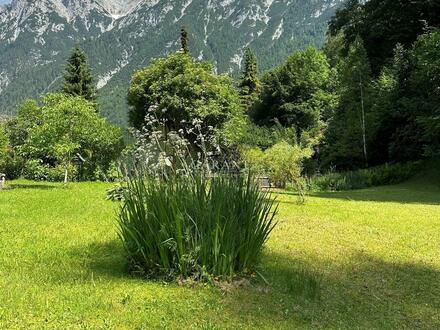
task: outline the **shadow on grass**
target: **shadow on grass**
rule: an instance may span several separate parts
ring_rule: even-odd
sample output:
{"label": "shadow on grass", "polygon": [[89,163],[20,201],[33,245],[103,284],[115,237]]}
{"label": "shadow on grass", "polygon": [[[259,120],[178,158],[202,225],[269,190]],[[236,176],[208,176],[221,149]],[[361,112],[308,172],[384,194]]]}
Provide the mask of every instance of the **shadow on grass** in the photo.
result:
{"label": "shadow on grass", "polygon": [[[394,328],[407,328],[440,329],[440,271],[427,265],[412,263],[395,263],[376,258],[367,254],[359,252],[352,255],[345,264],[333,264],[329,261],[305,257],[298,259],[281,254],[272,253],[264,256],[263,261],[264,269],[262,273],[269,286],[261,280],[249,287],[240,287],[224,295],[218,294],[218,303],[225,308],[225,317],[234,319],[243,324],[264,325],[268,319],[280,322],[279,328],[303,327],[308,328],[342,328],[346,329],[363,328],[373,329]],[[128,270],[122,245],[117,239],[109,242],[96,243],[71,251],[96,277],[145,280],[131,275]]]}
{"label": "shadow on grass", "polygon": [[122,278],[129,277],[126,265],[126,261],[123,247],[119,240],[114,240],[110,241],[93,243],[85,246],[75,247],[69,253],[76,258],[79,258],[84,267],[88,269],[92,274],[99,276],[117,278]]}
{"label": "shadow on grass", "polygon": [[[345,200],[375,202],[389,202],[405,204],[439,205],[440,205],[440,189],[436,189],[436,187],[429,187],[423,188],[404,185],[397,185],[395,186],[386,186],[356,190],[332,192],[314,192],[307,195],[308,197]],[[285,192],[277,192],[278,194],[296,196],[296,192],[283,191]],[[283,201],[284,204],[287,201]]]}
{"label": "shadow on grass", "polygon": [[11,189],[21,189],[44,190],[61,189],[65,189],[69,188],[59,184],[41,183],[33,183],[31,184],[8,184],[8,188]]}
{"label": "shadow on grass", "polygon": [[[257,288],[243,289],[228,296],[224,302],[231,314],[239,313],[236,317],[242,319],[264,319],[277,317],[282,323],[310,328],[344,328],[348,329],[361,328],[377,329],[390,328],[409,328],[440,329],[440,271],[428,266],[410,263],[396,264],[377,259],[361,253],[352,256],[349,264],[342,266],[323,265],[318,261],[307,266],[304,262],[280,255],[270,255],[265,257],[266,268],[264,275],[271,284],[271,288],[266,294]],[[291,290],[292,284],[298,288],[305,287],[307,291],[311,280],[319,284],[320,299],[314,299],[296,290]],[[302,284],[294,284],[295,279],[309,281]],[[326,270],[326,274],[318,274],[317,268]]]}

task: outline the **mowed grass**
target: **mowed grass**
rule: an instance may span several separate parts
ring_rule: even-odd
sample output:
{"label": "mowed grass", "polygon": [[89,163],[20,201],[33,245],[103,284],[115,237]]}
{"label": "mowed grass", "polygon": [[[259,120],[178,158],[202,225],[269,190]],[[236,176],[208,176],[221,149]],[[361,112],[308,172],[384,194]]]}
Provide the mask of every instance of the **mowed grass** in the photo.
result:
{"label": "mowed grass", "polygon": [[0,329],[253,329],[257,328],[278,329],[312,328],[379,329],[440,329],[440,187],[432,179],[395,186],[340,193],[319,193],[309,196],[305,205],[296,205],[296,196],[286,193],[278,195],[281,203],[278,226],[265,249],[261,273],[270,285],[255,279],[251,285],[224,290],[209,285],[187,286],[152,281],[130,276],[125,269],[124,252],[116,235],[115,218],[117,204],[105,201],[105,192],[109,185],[100,183],[86,183],[70,184],[67,189],[58,184],[14,182],[11,190],[0,191]]}

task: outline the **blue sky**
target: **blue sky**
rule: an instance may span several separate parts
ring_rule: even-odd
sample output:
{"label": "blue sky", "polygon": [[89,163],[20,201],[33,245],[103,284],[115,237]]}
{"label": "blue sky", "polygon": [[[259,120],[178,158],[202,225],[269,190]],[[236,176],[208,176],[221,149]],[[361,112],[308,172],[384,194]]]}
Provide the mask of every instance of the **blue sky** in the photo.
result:
{"label": "blue sky", "polygon": [[0,0],[0,4],[10,3],[10,0]]}

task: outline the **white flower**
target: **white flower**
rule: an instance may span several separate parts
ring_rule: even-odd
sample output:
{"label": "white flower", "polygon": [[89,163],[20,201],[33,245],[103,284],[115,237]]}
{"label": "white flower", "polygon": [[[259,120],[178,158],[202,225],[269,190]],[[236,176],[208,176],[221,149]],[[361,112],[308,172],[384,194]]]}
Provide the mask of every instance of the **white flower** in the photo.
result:
{"label": "white flower", "polygon": [[168,157],[165,158],[165,163],[168,167],[172,167],[172,163]]}

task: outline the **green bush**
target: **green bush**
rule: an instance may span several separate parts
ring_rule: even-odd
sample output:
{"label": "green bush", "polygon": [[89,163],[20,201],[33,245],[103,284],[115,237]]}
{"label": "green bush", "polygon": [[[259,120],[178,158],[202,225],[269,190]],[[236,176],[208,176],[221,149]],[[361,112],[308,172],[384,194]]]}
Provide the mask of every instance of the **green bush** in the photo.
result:
{"label": "green bush", "polygon": [[245,178],[241,176],[216,176],[209,178],[201,173],[187,176],[174,176],[166,180],[155,180],[145,175],[137,175],[128,179],[127,188],[124,192],[124,201],[119,214],[119,233],[129,257],[132,268],[150,276],[168,276],[199,277],[205,275],[227,277],[254,271],[258,264],[264,244],[275,225],[274,218],[276,211],[275,201],[270,197],[268,192],[263,192],[252,177]]}
{"label": "green bush", "polygon": [[[65,172],[65,167],[58,165],[52,168],[49,164],[45,164],[40,160],[30,160],[25,163],[23,171],[23,177],[28,180],[39,181],[60,182],[64,180]],[[68,172],[69,176],[69,180],[74,180],[77,176],[77,170],[75,166],[71,165]]]}
{"label": "green bush", "polygon": [[19,178],[22,174],[25,162],[23,158],[18,155],[11,150],[9,150],[0,165],[0,172],[6,174],[6,178],[9,180],[13,180]]}
{"label": "green bush", "polygon": [[292,145],[284,141],[274,144],[271,148],[264,151],[259,148],[242,148],[241,155],[247,168],[256,173],[263,175],[267,175],[277,188],[286,188],[287,184],[291,184],[298,193],[299,202],[304,202],[305,196],[305,181],[302,175],[302,165],[305,160],[311,157],[312,152],[311,148]]}
{"label": "green bush", "polygon": [[312,190],[328,190],[335,191],[359,189],[376,186],[396,184],[403,182],[409,179],[420,171],[422,166],[422,162],[410,162],[412,163],[400,164],[384,165],[368,169],[364,169],[360,170],[341,173],[331,173],[321,176],[317,176],[309,179],[309,188]]}

